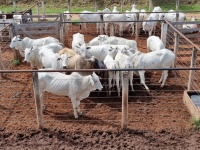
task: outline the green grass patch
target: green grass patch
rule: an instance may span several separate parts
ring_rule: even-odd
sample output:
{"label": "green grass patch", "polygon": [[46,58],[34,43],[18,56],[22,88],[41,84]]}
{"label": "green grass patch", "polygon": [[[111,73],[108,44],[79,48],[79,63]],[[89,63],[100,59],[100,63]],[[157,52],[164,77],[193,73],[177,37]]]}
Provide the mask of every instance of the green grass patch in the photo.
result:
{"label": "green grass patch", "polygon": [[195,129],[200,130],[200,118],[198,119],[197,119],[194,117],[193,116],[190,120],[190,121],[192,125]]}

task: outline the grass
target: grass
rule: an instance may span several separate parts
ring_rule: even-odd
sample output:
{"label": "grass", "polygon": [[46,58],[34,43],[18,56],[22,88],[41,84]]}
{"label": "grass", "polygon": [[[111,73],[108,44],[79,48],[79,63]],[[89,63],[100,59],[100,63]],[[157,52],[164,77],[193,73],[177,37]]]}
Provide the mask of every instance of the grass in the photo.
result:
{"label": "grass", "polygon": [[[67,6],[66,4],[62,5],[58,5],[49,4],[45,5],[45,13],[48,14],[58,14],[63,13],[66,9],[67,11]],[[179,8],[180,11],[200,11],[200,5],[196,4],[191,4],[189,5],[180,5]],[[92,11],[96,11],[95,10],[94,6],[82,7],[73,7],[72,5],[71,12],[75,13],[79,13],[84,10]],[[9,13],[13,11],[13,9],[12,5],[5,6],[1,5],[0,8],[0,10],[6,12],[4,13]],[[171,9],[176,9],[174,3],[173,5],[167,4],[169,5],[165,5],[161,4],[163,5],[158,5],[164,10],[162,11],[167,11]],[[33,4],[28,5],[24,5],[20,4],[22,5],[17,5],[17,11],[20,11],[28,9],[31,6],[33,6]],[[144,6],[138,5],[138,9],[146,9],[144,10],[148,11],[148,6],[142,5]],[[130,10],[131,8],[131,6],[124,6],[124,11],[126,10]],[[36,9],[37,8],[33,7],[33,14],[36,14]],[[42,10],[41,5],[39,10],[42,14]],[[119,11],[121,8],[120,4],[118,7]],[[111,9],[114,7],[112,6],[107,7]],[[102,9],[101,10],[105,7],[102,7],[98,9]],[[55,9],[56,8],[58,9]]]}
{"label": "grass", "polygon": [[192,125],[195,129],[200,130],[200,118],[198,119],[197,119],[193,117],[190,119],[190,121]]}

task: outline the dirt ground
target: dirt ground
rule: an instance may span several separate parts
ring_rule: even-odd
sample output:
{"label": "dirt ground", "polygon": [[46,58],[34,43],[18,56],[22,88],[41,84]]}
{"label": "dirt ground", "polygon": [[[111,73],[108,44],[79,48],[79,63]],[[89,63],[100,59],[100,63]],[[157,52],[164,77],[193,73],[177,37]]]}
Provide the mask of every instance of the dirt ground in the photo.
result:
{"label": "dirt ground", "polygon": [[[51,149],[68,150],[81,149],[85,150],[102,149],[120,149],[124,150],[141,149],[151,149],[155,150],[166,149],[178,149],[195,150],[200,149],[200,131],[194,130],[189,121],[191,117],[186,107],[182,101],[182,96],[185,89],[185,78],[177,76],[170,72],[167,81],[167,85],[162,89],[156,83],[161,74],[146,73],[146,82],[149,86],[152,92],[148,93],[140,84],[138,76],[134,76],[134,86],[135,92],[129,92],[129,118],[128,129],[122,130],[120,126],[121,116],[121,99],[117,98],[114,92],[111,98],[105,96],[103,92],[98,95],[97,92],[93,92],[90,97],[81,102],[81,107],[83,110],[83,114],[78,120],[74,119],[71,103],[69,99],[64,97],[57,97],[49,93],[45,93],[45,104],[48,110],[44,113],[45,127],[43,130],[37,129],[34,99],[31,75],[30,73],[24,73],[8,74],[5,79],[0,80],[1,101],[0,106],[0,114],[1,118],[0,131],[0,149],[12,150],[27,149]],[[142,51],[146,51],[146,35],[141,35],[138,41],[138,48]],[[30,70],[30,64],[21,63],[21,65],[12,67],[16,70]],[[96,34],[85,35],[86,32],[82,32],[85,36],[85,41],[90,41]],[[77,27],[73,27],[70,34],[77,32]],[[71,43],[71,36],[70,35],[67,40],[69,46]],[[10,49],[7,53],[13,53]],[[181,72],[176,73],[181,75]],[[92,33],[93,29],[89,31]],[[9,92],[5,91],[9,89]]]}

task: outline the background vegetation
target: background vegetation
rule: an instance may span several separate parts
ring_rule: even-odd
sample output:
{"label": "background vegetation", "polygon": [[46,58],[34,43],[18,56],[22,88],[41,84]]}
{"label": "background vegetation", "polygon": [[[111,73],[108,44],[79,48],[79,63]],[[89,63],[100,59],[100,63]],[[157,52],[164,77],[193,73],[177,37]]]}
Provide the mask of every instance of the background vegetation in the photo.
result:
{"label": "background vegetation", "polygon": [[[45,0],[45,12],[48,14],[62,13],[65,9],[66,11],[68,7],[68,0]],[[71,0],[71,12],[80,12],[87,9],[88,10],[95,11],[95,7],[94,0]],[[180,3],[179,10],[184,11],[200,11],[200,0],[179,0]],[[124,10],[129,10],[131,9],[131,5],[135,3],[136,4],[138,9],[144,9],[149,10],[149,1],[147,0],[124,0]],[[153,7],[155,6],[159,6],[165,11],[169,10],[170,9],[176,9],[176,0],[152,0],[153,2]],[[114,6],[118,6],[119,10],[121,9],[121,0],[97,0],[98,5],[98,9],[102,9],[106,7],[110,8],[111,10]],[[33,3],[39,0],[17,0],[17,11],[21,11],[27,9],[32,6],[35,4]],[[5,12],[6,13],[12,12],[13,10],[12,0],[0,0],[0,10]],[[36,11],[33,7],[33,12],[37,12]]]}

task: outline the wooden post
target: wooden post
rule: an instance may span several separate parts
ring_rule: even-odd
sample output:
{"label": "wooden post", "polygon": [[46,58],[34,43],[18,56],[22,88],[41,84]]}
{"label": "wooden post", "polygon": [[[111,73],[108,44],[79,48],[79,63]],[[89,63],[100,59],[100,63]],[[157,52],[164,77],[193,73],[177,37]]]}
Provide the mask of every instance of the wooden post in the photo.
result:
{"label": "wooden post", "polygon": [[111,23],[110,26],[110,36],[114,36],[114,23]]}
{"label": "wooden post", "polygon": [[[36,6],[36,11],[38,16],[39,16],[39,3],[37,3]],[[40,18],[38,17],[38,22]]]}
{"label": "wooden post", "polygon": [[95,11],[96,13],[98,9],[97,0],[94,0],[95,6]]}
{"label": "wooden post", "polygon": [[43,129],[44,127],[44,122],[43,117],[42,106],[39,93],[39,85],[38,78],[38,74],[37,72],[33,72],[32,74],[33,84],[34,94],[36,109],[36,113],[37,117],[38,127],[39,129]]}
{"label": "wooden post", "polygon": [[153,11],[152,10],[152,0],[149,0],[149,12]]}
{"label": "wooden post", "polygon": [[123,73],[122,84],[122,113],[121,128],[123,129],[127,128],[128,124],[128,73]]}
{"label": "wooden post", "polygon": [[[2,53],[1,48],[2,44],[0,47],[0,70],[5,70],[3,63],[2,56],[1,51]],[[2,74],[1,72],[0,77],[3,78],[4,76],[3,72]]]}
{"label": "wooden post", "polygon": [[42,0],[42,13],[44,17],[45,15],[45,7],[44,0]]}
{"label": "wooden post", "polygon": [[[193,49],[191,61],[190,68],[192,68],[196,67],[197,55],[197,49],[194,47]],[[189,90],[191,90],[193,79],[194,74],[194,70],[190,70],[189,73],[188,89]]]}
{"label": "wooden post", "polygon": [[121,12],[123,13],[124,4],[124,0],[121,0]]}
{"label": "wooden post", "polygon": [[68,11],[71,12],[71,5],[70,0],[68,0]]}
{"label": "wooden post", "polygon": [[[140,27],[139,23],[141,22],[136,22],[135,32],[136,40],[137,38],[138,40]],[[136,20],[139,21],[139,12],[136,12]]]}
{"label": "wooden post", "polygon": [[13,0],[13,11],[16,12],[16,0]]}
{"label": "wooden post", "polygon": [[167,48],[167,36],[168,24],[164,23],[162,23],[161,26],[161,39],[166,48]]}
{"label": "wooden post", "polygon": [[[64,35],[65,31],[66,26],[67,27],[66,23],[62,23],[61,22],[60,33],[60,39],[59,37],[61,44],[62,42],[65,46],[65,33]],[[65,22],[66,21],[66,17],[63,17],[63,14],[60,14],[60,20],[62,20],[62,22]]]}
{"label": "wooden post", "polygon": [[176,31],[174,34],[175,37],[174,48],[175,60],[172,66],[174,69],[176,67],[177,55],[177,54],[179,47],[179,35]]}
{"label": "wooden post", "polygon": [[179,0],[176,0],[176,11],[178,11],[179,7]]}
{"label": "wooden post", "polygon": [[[100,35],[101,35],[105,34],[103,33],[103,29],[104,23],[101,23],[100,24]],[[103,14],[100,14],[100,16],[101,22],[103,22]]]}

